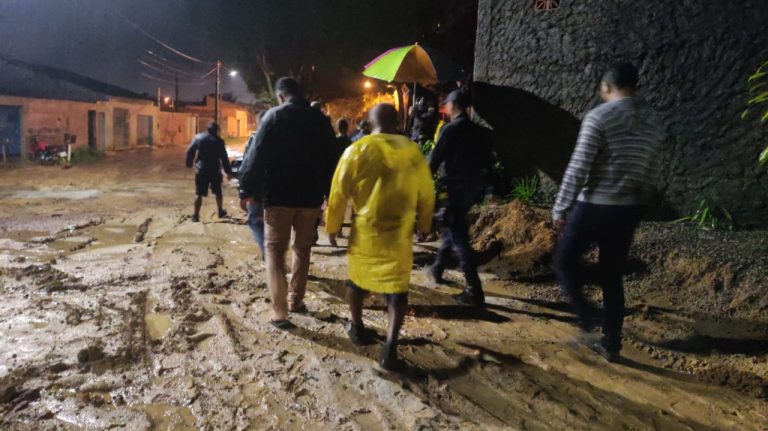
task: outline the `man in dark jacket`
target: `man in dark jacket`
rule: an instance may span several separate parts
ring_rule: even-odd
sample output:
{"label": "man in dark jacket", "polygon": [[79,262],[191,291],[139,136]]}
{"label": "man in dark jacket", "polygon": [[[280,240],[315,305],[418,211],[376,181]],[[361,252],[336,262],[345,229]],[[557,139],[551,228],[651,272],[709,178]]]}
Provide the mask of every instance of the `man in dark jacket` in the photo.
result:
{"label": "man in dark jacket", "polygon": [[[332,126],[323,113],[310,107],[298,82],[291,78],[282,78],[276,82],[276,95],[281,104],[268,112],[245,156],[240,176],[241,199],[245,200],[243,206],[260,199],[264,207],[265,242],[268,283],[271,292],[274,315],[271,323],[282,330],[293,326],[288,319],[288,312],[300,312],[306,309],[303,300],[308,274],[315,224],[320,214],[320,208],[328,191],[335,167],[336,145]],[[292,230],[295,234],[292,248],[293,256],[290,290],[286,279],[284,257],[288,247]]]}
{"label": "man in dark jacket", "polygon": [[218,216],[223,219],[227,214],[223,208],[222,185],[223,179],[221,171],[222,166],[229,180],[233,176],[224,141],[219,136],[219,125],[213,122],[208,125],[207,132],[196,135],[186,152],[186,166],[191,169],[194,163],[195,170],[196,198],[194,204],[194,214],[192,218],[193,222],[199,222],[199,215],[203,197],[207,196],[209,188],[214,193],[218,209]]}
{"label": "man in dark jacket", "polygon": [[455,90],[449,94],[444,103],[452,121],[441,129],[440,135],[430,158],[430,167],[434,173],[440,173],[437,219],[441,226],[442,243],[435,262],[430,271],[436,282],[442,283],[445,263],[452,250],[456,252],[465,276],[467,286],[462,293],[454,296],[457,301],[464,304],[478,306],[484,306],[484,295],[475,260],[474,252],[471,247],[467,222],[467,214],[472,206],[479,201],[482,196],[484,178],[491,172],[493,160],[492,147],[488,131],[470,120],[467,110],[471,104],[470,95],[462,90]]}

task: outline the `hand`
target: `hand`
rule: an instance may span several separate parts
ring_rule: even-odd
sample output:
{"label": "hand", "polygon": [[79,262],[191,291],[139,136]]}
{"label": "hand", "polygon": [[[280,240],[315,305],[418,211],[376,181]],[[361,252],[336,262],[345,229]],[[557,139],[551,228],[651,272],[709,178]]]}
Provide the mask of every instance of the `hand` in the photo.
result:
{"label": "hand", "polygon": [[565,218],[554,221],[553,222],[553,227],[556,232],[556,233],[561,234],[565,227],[566,223],[566,219],[563,219]]}
{"label": "hand", "polygon": [[247,209],[248,204],[252,204],[255,203],[254,199],[250,197],[244,197],[246,198],[241,198],[240,203],[240,207],[243,211],[247,213],[248,211],[248,207]]}
{"label": "hand", "polygon": [[337,238],[337,233],[329,233],[328,236],[329,242],[332,247],[338,247]]}

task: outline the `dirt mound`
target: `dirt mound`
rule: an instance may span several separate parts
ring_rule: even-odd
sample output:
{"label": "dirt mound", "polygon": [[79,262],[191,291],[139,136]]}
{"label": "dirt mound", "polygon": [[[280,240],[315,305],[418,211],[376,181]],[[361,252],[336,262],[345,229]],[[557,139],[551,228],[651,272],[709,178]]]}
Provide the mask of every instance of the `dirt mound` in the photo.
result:
{"label": "dirt mound", "polygon": [[535,276],[550,272],[551,255],[556,243],[556,235],[549,221],[549,213],[544,210],[527,206],[519,202],[512,202],[506,204],[482,206],[474,209],[470,215],[471,225],[470,232],[473,239],[473,247],[482,254],[489,255],[493,260],[484,268],[503,278],[515,276]]}

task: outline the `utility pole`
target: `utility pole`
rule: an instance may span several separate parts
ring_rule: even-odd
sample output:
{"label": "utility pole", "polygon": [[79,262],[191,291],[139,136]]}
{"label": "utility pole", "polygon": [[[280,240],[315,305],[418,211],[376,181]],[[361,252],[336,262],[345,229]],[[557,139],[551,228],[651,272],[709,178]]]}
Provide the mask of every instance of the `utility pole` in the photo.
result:
{"label": "utility pole", "polygon": [[222,63],[219,59],[216,63],[216,85],[215,104],[215,108],[214,121],[220,125],[220,99],[221,95],[220,91],[221,83],[221,71]]}
{"label": "utility pole", "polygon": [[160,87],[157,87],[157,103],[158,109],[161,109],[162,105],[161,104],[161,91]]}
{"label": "utility pole", "polygon": [[175,76],[175,94],[174,107],[174,111],[178,111],[179,97],[179,82],[178,73],[176,73]]}

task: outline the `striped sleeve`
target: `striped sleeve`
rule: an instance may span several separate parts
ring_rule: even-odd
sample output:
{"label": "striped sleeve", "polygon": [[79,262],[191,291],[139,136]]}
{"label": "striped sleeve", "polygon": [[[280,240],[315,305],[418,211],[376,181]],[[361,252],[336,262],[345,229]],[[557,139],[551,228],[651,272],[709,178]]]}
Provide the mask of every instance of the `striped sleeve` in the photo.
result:
{"label": "striped sleeve", "polygon": [[557,221],[565,218],[566,214],[572,209],[582,189],[587,183],[595,158],[604,142],[603,130],[594,112],[590,112],[585,117],[582,123],[576,146],[564,175],[553,210],[553,220]]}

